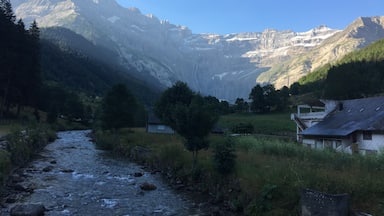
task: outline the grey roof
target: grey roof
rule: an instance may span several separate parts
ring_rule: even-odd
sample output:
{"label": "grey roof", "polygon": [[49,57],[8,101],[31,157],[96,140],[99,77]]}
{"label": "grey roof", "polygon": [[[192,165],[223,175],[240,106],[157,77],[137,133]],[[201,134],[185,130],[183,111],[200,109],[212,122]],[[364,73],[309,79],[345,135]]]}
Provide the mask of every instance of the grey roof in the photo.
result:
{"label": "grey roof", "polygon": [[301,133],[302,135],[327,136],[346,136],[356,131],[384,131],[384,97],[373,97],[369,98],[339,101],[342,108],[339,110],[339,106],[319,123],[305,130]]}

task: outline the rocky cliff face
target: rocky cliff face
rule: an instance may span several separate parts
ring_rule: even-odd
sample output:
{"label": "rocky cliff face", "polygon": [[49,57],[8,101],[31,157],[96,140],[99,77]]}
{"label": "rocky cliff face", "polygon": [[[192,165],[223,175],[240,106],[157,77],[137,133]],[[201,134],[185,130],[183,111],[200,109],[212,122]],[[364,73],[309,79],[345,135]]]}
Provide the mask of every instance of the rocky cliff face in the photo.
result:
{"label": "rocky cliff face", "polygon": [[319,66],[333,61],[354,50],[364,46],[384,36],[383,17],[360,18],[343,31],[331,29],[325,26],[321,26],[305,32],[299,33],[291,31],[280,31],[269,29],[262,32],[220,35],[212,34],[193,34],[187,27],[174,25],[166,21],[162,21],[151,15],[142,15],[138,9],[132,8],[123,8],[113,0],[11,0],[17,15],[27,23],[36,19],[40,27],[49,27],[58,26],[65,27],[83,36],[95,44],[109,49],[117,55],[119,63],[128,69],[133,67],[139,71],[141,77],[150,76],[156,79],[165,86],[169,86],[177,80],[185,81],[195,90],[205,94],[213,95],[221,99],[233,100],[239,97],[247,98],[252,87],[258,82],[271,82],[278,88],[292,83],[304,75],[309,73]]}
{"label": "rocky cliff face", "polygon": [[260,75],[257,79],[258,82],[267,82],[274,83],[276,87],[281,87],[290,82],[296,81],[303,76],[311,72],[315,69],[328,63],[332,63],[351,52],[366,46],[384,37],[384,17],[364,17],[366,18],[359,17],[345,29],[337,32],[330,37],[326,38],[322,43],[300,54],[296,55],[290,60],[280,63],[275,63],[270,70]]}

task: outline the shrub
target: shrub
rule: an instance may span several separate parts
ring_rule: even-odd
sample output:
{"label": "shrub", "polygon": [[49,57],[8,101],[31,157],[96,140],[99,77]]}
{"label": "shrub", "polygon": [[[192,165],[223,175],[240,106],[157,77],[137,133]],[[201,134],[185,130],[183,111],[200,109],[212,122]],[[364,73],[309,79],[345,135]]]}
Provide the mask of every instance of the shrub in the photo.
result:
{"label": "shrub", "polygon": [[6,177],[9,172],[11,168],[11,164],[10,157],[9,153],[3,150],[0,150],[0,184],[1,184],[5,181]]}
{"label": "shrub", "polygon": [[99,149],[106,150],[115,150],[118,145],[119,145],[120,141],[120,137],[118,132],[114,131],[96,131],[94,135],[96,145]]}
{"label": "shrub", "polygon": [[245,134],[250,134],[254,132],[254,126],[250,123],[240,123],[232,127],[231,131],[234,133]]}
{"label": "shrub", "polygon": [[16,165],[21,165],[23,164],[30,159],[32,155],[30,146],[29,146],[25,137],[25,131],[18,130],[10,133],[7,137],[7,139],[9,143],[7,147],[11,155],[11,162]]}
{"label": "shrub", "polygon": [[231,140],[229,136],[224,142],[217,143],[214,148],[213,152],[214,156],[213,157],[215,170],[216,169],[220,174],[225,175],[231,174],[234,170],[235,166],[235,158],[236,158],[234,145],[232,140]]}
{"label": "shrub", "polygon": [[20,128],[15,128],[8,134],[6,138],[8,142],[7,149],[10,153],[10,157],[12,164],[21,165],[25,163],[31,159],[34,153],[43,148],[47,143],[52,141],[56,138],[56,134],[54,131],[43,125],[30,125],[24,129]]}

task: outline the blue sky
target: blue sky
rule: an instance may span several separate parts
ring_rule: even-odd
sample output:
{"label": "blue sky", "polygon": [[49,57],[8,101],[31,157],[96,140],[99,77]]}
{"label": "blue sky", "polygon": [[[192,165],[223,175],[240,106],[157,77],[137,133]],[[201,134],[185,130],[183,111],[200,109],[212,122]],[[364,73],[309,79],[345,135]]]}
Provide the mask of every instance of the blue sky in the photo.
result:
{"label": "blue sky", "polygon": [[216,33],[220,34],[246,32],[261,32],[267,28],[271,28],[279,30],[292,30],[298,32],[303,32],[320,25],[325,25],[335,29],[343,29],[357,18],[361,16],[373,16],[384,15],[384,0],[323,0],[319,1],[303,0],[115,0],[125,7],[138,7],[143,14],[153,14],[161,20],[167,20],[171,23],[186,26],[191,29],[193,33]]}

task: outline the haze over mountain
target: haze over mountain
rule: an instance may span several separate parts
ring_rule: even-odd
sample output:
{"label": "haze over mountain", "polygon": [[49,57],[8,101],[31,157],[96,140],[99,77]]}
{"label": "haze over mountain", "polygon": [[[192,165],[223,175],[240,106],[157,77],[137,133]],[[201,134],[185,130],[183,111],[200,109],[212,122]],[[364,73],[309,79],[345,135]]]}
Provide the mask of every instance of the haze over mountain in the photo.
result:
{"label": "haze over mountain", "polygon": [[256,85],[256,81],[261,83],[268,82],[273,83],[278,88],[292,83],[322,65],[333,62],[348,53],[384,37],[384,17],[358,18],[344,30],[331,29],[325,26],[319,26],[306,32],[295,32],[288,30],[281,31],[272,29],[268,29],[262,32],[255,32],[220,35],[216,34],[193,34],[187,27],[174,25],[166,21],[162,21],[151,15],[144,15],[136,8],[123,8],[113,0],[11,0],[18,18],[22,18],[27,24],[35,19],[41,28],[62,27],[70,29],[108,52],[105,56],[99,53],[97,55],[73,42],[73,46],[85,54],[113,64],[119,64],[138,76],[149,80],[154,79],[168,87],[178,80],[184,81],[196,91],[232,101],[238,97],[248,98],[251,88]]}

